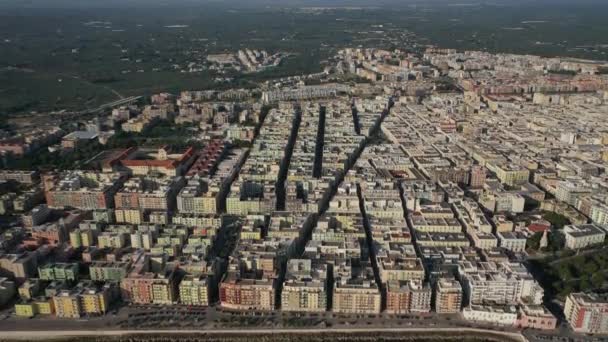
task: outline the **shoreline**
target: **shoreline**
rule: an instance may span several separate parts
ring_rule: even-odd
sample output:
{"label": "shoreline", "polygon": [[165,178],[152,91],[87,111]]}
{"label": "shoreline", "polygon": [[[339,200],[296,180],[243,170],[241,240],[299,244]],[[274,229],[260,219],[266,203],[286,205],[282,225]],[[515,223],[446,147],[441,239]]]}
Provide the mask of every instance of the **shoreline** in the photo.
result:
{"label": "shoreline", "polygon": [[374,340],[380,338],[385,340],[406,341],[434,341],[438,340],[455,341],[469,340],[525,342],[529,341],[520,333],[507,332],[470,328],[374,328],[353,328],[351,329],[256,329],[248,330],[240,329],[223,330],[218,329],[204,330],[78,330],[56,331],[6,331],[1,334],[0,341],[21,341],[58,340],[80,341],[84,340],[95,341],[146,341],[155,340],[170,341],[174,340],[201,341],[215,341],[224,338],[231,338],[230,341],[248,340],[253,335],[260,338],[269,338],[279,341],[291,341],[296,337],[307,337],[311,341],[325,341],[327,337],[350,337],[349,340]]}

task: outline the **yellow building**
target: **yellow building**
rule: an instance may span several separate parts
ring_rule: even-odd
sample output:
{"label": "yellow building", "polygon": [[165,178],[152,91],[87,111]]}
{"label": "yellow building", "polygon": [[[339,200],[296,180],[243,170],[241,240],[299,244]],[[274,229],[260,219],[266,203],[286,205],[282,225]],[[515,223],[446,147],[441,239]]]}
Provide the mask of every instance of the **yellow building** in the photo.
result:
{"label": "yellow building", "polygon": [[21,317],[25,317],[30,318],[40,314],[41,315],[52,315],[54,312],[54,306],[52,300],[47,298],[42,297],[34,300],[20,302],[15,305],[15,312],[16,316]]}
{"label": "yellow building", "polygon": [[78,286],[70,290],[62,290],[53,297],[53,303],[58,317],[65,318],[78,318],[84,315],[102,315],[107,312],[110,300],[108,290],[105,288],[100,288],[92,285],[88,286],[79,284]]}
{"label": "yellow building", "polygon": [[203,196],[201,197],[196,197],[192,199],[193,212],[199,214],[215,214],[217,211],[217,204],[215,196]]}
{"label": "yellow building", "polygon": [[53,303],[56,310],[56,315],[61,318],[80,318],[83,313],[81,309],[80,300],[77,291],[73,290],[62,290],[56,294],[53,298]]}
{"label": "yellow building", "polygon": [[70,245],[75,248],[79,248],[83,246],[81,237],[80,230],[79,229],[75,229],[75,230],[69,233],[69,235]]}
{"label": "yellow building", "polygon": [[246,215],[248,212],[250,208],[248,208],[247,204],[252,203],[254,202],[251,202],[241,201],[239,197],[228,197],[226,201],[226,209],[228,214],[235,215]]}
{"label": "yellow building", "polygon": [[108,292],[102,289],[92,288],[86,288],[80,295],[81,304],[82,310],[85,314],[92,315],[102,315],[106,313],[108,309],[109,303],[109,297]]}
{"label": "yellow building", "polygon": [[211,196],[207,197],[203,197],[202,202],[202,212],[204,213],[215,214],[217,211],[217,204],[216,197],[214,196]]}
{"label": "yellow building", "polygon": [[115,214],[116,222],[120,223],[141,224],[144,222],[143,214],[140,210],[136,209],[116,209]]}
{"label": "yellow building", "polygon": [[156,282],[151,285],[151,290],[155,305],[156,304],[161,304],[170,305],[175,303],[174,292],[171,288],[172,284],[165,282]]}
{"label": "yellow building", "polygon": [[126,243],[126,235],[121,233],[111,233],[102,233],[98,238],[98,247],[102,249],[105,248],[121,248],[125,247]]}
{"label": "yellow building", "polygon": [[379,265],[380,269],[380,277],[382,282],[385,283],[389,281],[396,280],[400,281],[413,280],[422,281],[425,277],[425,271],[420,259],[416,258],[400,258],[402,259],[386,260],[382,260]]}
{"label": "yellow building", "polygon": [[152,120],[142,116],[143,117],[138,117],[130,119],[126,122],[122,123],[121,128],[123,131],[128,132],[133,132],[140,133],[152,125]]}
{"label": "yellow building", "polygon": [[78,229],[73,230],[75,231],[70,232],[69,236],[71,245],[76,248],[83,247],[88,247],[96,245],[95,236],[93,230],[89,229],[83,229],[85,230]]}
{"label": "yellow building", "polygon": [[51,315],[55,313],[54,301],[52,299],[41,297],[43,298],[35,299],[34,301],[34,305],[35,311],[37,314],[46,315]]}
{"label": "yellow building", "polygon": [[354,313],[375,314],[380,313],[381,307],[381,293],[375,285],[368,281],[360,284],[344,284],[336,283],[333,293],[333,311],[340,313]]}
{"label": "yellow building", "polygon": [[530,174],[529,170],[519,166],[499,165],[495,166],[495,172],[498,179],[503,183],[510,186],[513,186],[525,183],[529,181]]}
{"label": "yellow building", "polygon": [[243,240],[262,240],[261,231],[257,230],[259,231],[242,231],[240,235],[240,239]]}
{"label": "yellow building", "polygon": [[24,303],[19,303],[15,305],[15,312],[16,316],[21,317],[28,317],[28,318],[36,316],[35,305],[33,302],[22,302]]}
{"label": "yellow building", "polygon": [[208,286],[206,277],[195,277],[191,275],[187,275],[181,282],[179,285],[179,291],[180,303],[187,305],[206,306],[209,304],[208,295]]}
{"label": "yellow building", "polygon": [[29,279],[21,285],[18,289],[18,294],[21,299],[25,300],[29,300],[36,296],[40,290],[41,286],[41,282],[39,279],[34,278],[30,279]]}

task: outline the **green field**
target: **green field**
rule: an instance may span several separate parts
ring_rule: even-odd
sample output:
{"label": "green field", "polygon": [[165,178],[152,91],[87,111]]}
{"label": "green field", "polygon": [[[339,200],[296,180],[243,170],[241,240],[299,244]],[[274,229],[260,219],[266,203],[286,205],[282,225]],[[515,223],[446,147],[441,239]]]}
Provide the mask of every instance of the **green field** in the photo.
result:
{"label": "green field", "polygon": [[[237,6],[190,3],[172,7],[143,6],[135,8],[103,7],[93,9],[82,6],[66,8],[9,8],[2,8],[0,15],[0,115],[33,111],[74,110],[94,107],[122,96],[145,95],[161,91],[176,92],[180,90],[254,86],[256,82],[278,77],[322,71],[322,63],[338,49],[344,47],[418,48],[417,42],[455,48],[606,59],[608,28],[605,24],[608,11],[608,4],[572,4],[548,6],[542,4],[449,6],[444,4],[397,5],[367,8],[336,8],[316,10],[270,6]],[[266,50],[270,52],[283,51],[294,54],[278,67],[258,74],[237,75],[233,73],[218,75],[211,71],[184,73],[175,70],[175,66],[183,69],[189,62],[200,63],[211,53],[232,52],[245,47]],[[214,81],[218,76],[235,78],[228,83]],[[415,32],[415,40],[407,32]]]}

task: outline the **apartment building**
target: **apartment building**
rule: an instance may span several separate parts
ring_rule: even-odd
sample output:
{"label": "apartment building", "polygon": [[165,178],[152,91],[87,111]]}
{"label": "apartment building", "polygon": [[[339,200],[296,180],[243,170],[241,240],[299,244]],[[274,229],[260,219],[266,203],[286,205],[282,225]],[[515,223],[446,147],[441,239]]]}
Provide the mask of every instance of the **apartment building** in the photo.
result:
{"label": "apartment building", "polygon": [[528,182],[530,176],[530,172],[529,170],[517,165],[509,164],[511,165],[496,165],[493,171],[495,172],[498,179],[504,184],[511,186],[522,184]]}
{"label": "apartment building", "polygon": [[453,280],[442,278],[437,282],[435,292],[435,300],[434,307],[436,312],[442,314],[455,313],[460,312],[462,306],[463,296],[463,292],[461,284],[457,280]]}
{"label": "apartment building", "polygon": [[112,281],[115,282],[119,282],[127,276],[130,266],[130,262],[124,262],[118,261],[114,262],[102,261],[94,261],[89,267],[90,279],[95,281],[104,282]]}
{"label": "apartment building", "polygon": [[323,264],[313,266],[311,260],[305,259],[293,259],[288,262],[286,278],[281,295],[281,308],[283,311],[306,312],[323,312],[327,310],[328,297],[327,286],[327,267]]}
{"label": "apartment building", "polygon": [[379,264],[380,280],[384,283],[394,280],[403,281],[412,280],[420,282],[424,280],[425,276],[425,271],[422,262],[419,258],[400,258],[386,258],[380,261]]}
{"label": "apartment building", "polygon": [[565,246],[570,249],[579,249],[594,245],[600,244],[604,242],[606,238],[606,231],[598,226],[593,224],[583,224],[581,225],[568,225],[564,227],[563,231],[566,241]]}
{"label": "apartment building", "polygon": [[177,207],[180,213],[203,214],[214,214],[217,212],[218,200],[220,189],[218,185],[207,182],[204,182],[198,179],[190,179],[188,183],[179,193],[177,197]]}
{"label": "apartment building", "polygon": [[170,274],[159,274],[148,272],[147,273],[135,275],[129,275],[121,281],[121,288],[123,296],[123,300],[137,304],[161,304],[170,305],[175,303],[177,298],[174,275]]}
{"label": "apartment building", "polygon": [[333,295],[333,306],[332,310],[337,313],[362,314],[376,314],[380,312],[381,308],[381,294],[377,286],[373,280],[355,278],[346,280],[337,280],[334,286]]}
{"label": "apartment building", "polygon": [[57,317],[64,318],[79,318],[85,315],[102,315],[107,312],[111,298],[108,287],[101,287],[91,284],[80,284],[74,288],[61,290],[52,297],[54,309]]}
{"label": "apartment building", "polygon": [[431,311],[431,303],[432,291],[428,284],[423,286],[421,282],[409,281],[398,281],[392,280],[387,283],[386,288],[386,293],[387,301],[386,312],[394,314],[421,313],[427,313]]}
{"label": "apartment building", "polygon": [[36,276],[38,267],[37,254],[32,252],[26,252],[18,254],[0,254],[0,275],[6,275],[11,277],[20,282]]}
{"label": "apartment building", "polygon": [[264,278],[259,279],[243,278],[233,273],[228,273],[224,280],[220,283],[220,305],[225,308],[232,309],[272,311],[275,307],[275,291],[272,279]]}
{"label": "apartment building", "polygon": [[136,209],[140,211],[149,210],[168,211],[176,209],[176,197],[180,189],[185,185],[185,181],[183,177],[158,177],[146,176],[133,178],[126,182],[122,188],[117,192],[114,198],[117,209]]}
{"label": "apartment building", "polygon": [[114,173],[100,173],[84,171],[70,171],[65,173],[45,175],[41,178],[44,185],[46,201],[49,208],[62,209],[69,207],[86,210],[114,208],[114,196],[118,189],[122,186],[123,178],[120,174]]}
{"label": "apartment building", "polygon": [[584,333],[593,333],[604,334],[608,333],[608,296],[594,293],[572,293],[567,297],[564,309],[565,316],[570,325],[575,332]]}
{"label": "apartment building", "polygon": [[515,326],[518,321],[518,313],[515,306],[502,306],[480,305],[471,305],[464,308],[462,312],[464,319],[471,321],[506,326]]}
{"label": "apartment building", "polygon": [[186,275],[179,284],[179,302],[184,305],[203,306],[209,306],[209,279],[205,276]]}
{"label": "apartment building", "polygon": [[38,267],[38,272],[40,280],[55,281],[53,280],[74,281],[79,278],[79,263],[50,263],[42,266]]}
{"label": "apartment building", "polygon": [[[530,298],[534,301],[538,301],[539,294],[535,292],[539,287],[538,285],[525,269],[521,269],[517,264],[510,268],[510,264],[498,264],[491,262],[478,262],[474,264],[467,261],[459,263],[459,275],[465,297],[465,303],[484,305],[486,304],[499,305],[515,305],[523,298]],[[542,292],[540,296],[542,300]]]}
{"label": "apartment building", "polygon": [[500,247],[504,248],[513,252],[519,253],[520,252],[524,252],[526,248],[527,237],[524,233],[520,232],[499,232],[495,235],[497,235]]}

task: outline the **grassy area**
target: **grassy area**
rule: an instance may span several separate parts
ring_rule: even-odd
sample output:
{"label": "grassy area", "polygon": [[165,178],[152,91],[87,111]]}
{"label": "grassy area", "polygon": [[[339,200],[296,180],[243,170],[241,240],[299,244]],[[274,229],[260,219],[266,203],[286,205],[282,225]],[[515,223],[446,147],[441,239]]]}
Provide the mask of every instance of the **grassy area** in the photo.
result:
{"label": "grassy area", "polygon": [[102,104],[118,99],[118,96],[105,87],[92,84],[87,81],[58,73],[34,71],[30,72],[14,71],[0,71],[0,82],[1,86],[0,99],[0,113],[4,112],[53,111],[65,109],[70,110],[80,110],[86,108],[93,108]]}

